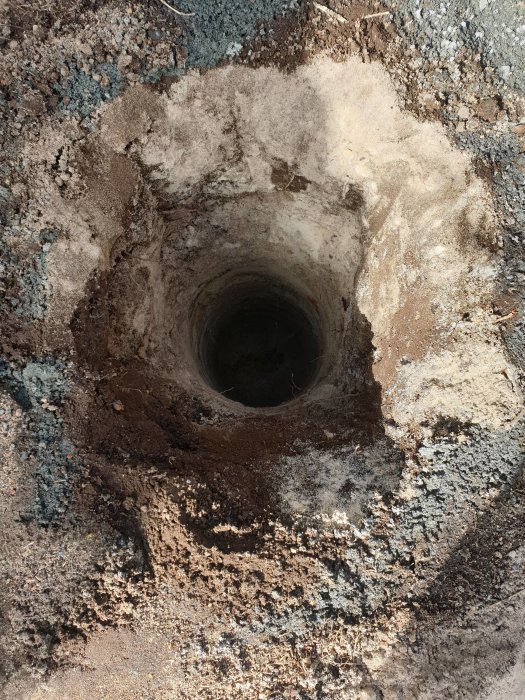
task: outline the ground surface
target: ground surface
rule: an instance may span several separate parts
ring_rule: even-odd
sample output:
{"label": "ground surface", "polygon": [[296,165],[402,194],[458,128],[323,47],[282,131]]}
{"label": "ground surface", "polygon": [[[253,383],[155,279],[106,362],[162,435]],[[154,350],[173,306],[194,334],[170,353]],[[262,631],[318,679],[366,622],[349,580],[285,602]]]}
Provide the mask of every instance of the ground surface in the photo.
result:
{"label": "ground surface", "polygon": [[[125,4],[93,0],[41,6],[2,1],[0,213],[1,234],[0,489],[0,670],[5,698],[472,698],[511,699],[525,696],[525,508],[523,403],[525,263],[525,5],[517,1],[427,2],[178,2],[176,12],[155,1]],[[289,413],[247,414],[204,385],[187,359],[186,323],[195,287],[231,264],[251,266],[255,259],[293,276],[315,297],[331,330],[322,382]]]}

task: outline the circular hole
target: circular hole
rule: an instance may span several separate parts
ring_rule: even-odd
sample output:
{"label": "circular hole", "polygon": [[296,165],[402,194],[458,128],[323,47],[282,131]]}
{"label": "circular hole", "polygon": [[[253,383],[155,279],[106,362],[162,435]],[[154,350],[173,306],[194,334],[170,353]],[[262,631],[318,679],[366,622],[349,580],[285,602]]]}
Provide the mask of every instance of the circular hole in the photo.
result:
{"label": "circular hole", "polygon": [[210,386],[228,398],[250,407],[275,407],[297,397],[313,384],[319,369],[322,346],[319,322],[312,304],[281,283],[273,280],[259,280],[241,284],[233,284],[212,303],[205,317],[200,336],[199,357],[204,376]]}

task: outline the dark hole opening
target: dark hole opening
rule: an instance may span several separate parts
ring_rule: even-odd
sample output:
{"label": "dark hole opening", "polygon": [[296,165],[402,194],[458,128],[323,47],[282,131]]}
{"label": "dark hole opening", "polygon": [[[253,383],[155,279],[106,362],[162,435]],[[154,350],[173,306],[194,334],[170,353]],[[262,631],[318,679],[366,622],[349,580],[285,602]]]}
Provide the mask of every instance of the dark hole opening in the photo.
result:
{"label": "dark hole opening", "polygon": [[316,315],[291,291],[271,282],[245,287],[233,287],[219,299],[208,314],[200,340],[200,358],[205,376],[212,387],[230,399],[251,407],[267,407],[276,406],[291,400],[299,395],[312,385],[319,369],[321,350],[321,339]]}

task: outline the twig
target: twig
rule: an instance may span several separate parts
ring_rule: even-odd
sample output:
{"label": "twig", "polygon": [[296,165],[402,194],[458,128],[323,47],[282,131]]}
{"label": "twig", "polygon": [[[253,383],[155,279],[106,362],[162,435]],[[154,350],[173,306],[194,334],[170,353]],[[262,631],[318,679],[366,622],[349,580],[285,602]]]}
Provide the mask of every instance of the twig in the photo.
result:
{"label": "twig", "polygon": [[517,313],[517,309],[512,309],[509,313],[492,321],[493,324],[496,324],[504,322],[511,319],[515,317]]}
{"label": "twig", "polygon": [[188,17],[193,16],[196,14],[194,12],[186,13],[179,10],[174,7],[164,0],[159,0],[159,2],[176,14],[180,16]]}
{"label": "twig", "polygon": [[491,608],[506,602],[516,597],[524,592],[525,592],[525,589],[519,589],[519,590],[512,594],[506,597],[487,606],[486,605],[486,609]]}
{"label": "twig", "polygon": [[314,1],[313,5],[317,10],[334,20],[342,24],[347,23],[348,20],[338,13],[325,6],[318,3]]}
{"label": "twig", "polygon": [[386,12],[381,12],[367,15],[361,18],[361,20],[365,20],[383,16],[385,16],[390,14],[390,11],[384,11]]}

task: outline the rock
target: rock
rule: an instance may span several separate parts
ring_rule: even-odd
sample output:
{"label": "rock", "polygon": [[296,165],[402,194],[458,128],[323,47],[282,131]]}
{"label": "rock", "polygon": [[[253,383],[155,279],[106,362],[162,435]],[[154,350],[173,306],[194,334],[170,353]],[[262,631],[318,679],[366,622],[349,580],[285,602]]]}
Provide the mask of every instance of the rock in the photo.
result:
{"label": "rock", "polygon": [[498,102],[495,98],[485,98],[478,103],[474,108],[474,114],[479,118],[490,123],[495,123],[500,109]]}

